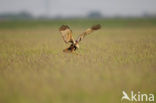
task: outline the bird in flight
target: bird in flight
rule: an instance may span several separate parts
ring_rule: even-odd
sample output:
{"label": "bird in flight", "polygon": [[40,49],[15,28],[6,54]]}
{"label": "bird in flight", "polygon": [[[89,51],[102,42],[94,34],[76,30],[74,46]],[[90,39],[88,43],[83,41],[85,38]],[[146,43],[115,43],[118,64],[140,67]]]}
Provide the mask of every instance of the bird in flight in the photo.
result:
{"label": "bird in flight", "polygon": [[95,31],[100,29],[102,27],[100,26],[102,25],[99,24],[95,25],[91,27],[86,30],[84,31],[86,32],[81,33],[75,41],[72,35],[72,31],[69,27],[68,25],[62,25],[59,29],[60,32],[64,41],[64,42],[68,44],[69,43],[71,43],[71,45],[67,48],[62,51],[65,52],[72,52],[76,51],[79,47],[79,42],[87,35]]}

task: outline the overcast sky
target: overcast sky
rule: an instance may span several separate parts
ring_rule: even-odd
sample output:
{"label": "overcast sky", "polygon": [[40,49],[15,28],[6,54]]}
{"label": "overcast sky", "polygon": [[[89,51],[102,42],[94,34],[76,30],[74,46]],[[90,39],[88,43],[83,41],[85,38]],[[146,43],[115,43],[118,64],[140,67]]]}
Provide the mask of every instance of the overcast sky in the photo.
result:
{"label": "overcast sky", "polygon": [[31,13],[36,16],[41,16],[39,15],[47,14],[53,16],[61,15],[66,16],[77,16],[86,15],[88,12],[93,11],[99,11],[103,14],[108,16],[115,15],[133,15],[137,16],[141,15],[146,12],[154,14],[156,14],[156,0],[0,0],[0,13],[10,12],[14,12],[27,11]]}

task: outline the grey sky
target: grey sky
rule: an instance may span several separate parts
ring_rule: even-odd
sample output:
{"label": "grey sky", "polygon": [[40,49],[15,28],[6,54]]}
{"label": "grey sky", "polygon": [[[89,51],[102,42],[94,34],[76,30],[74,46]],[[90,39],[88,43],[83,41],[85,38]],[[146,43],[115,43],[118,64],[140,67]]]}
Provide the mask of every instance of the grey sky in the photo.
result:
{"label": "grey sky", "polygon": [[110,16],[113,15],[134,15],[138,16],[145,12],[156,14],[156,0],[0,0],[0,13],[9,12],[14,12],[27,11],[31,13],[36,16],[39,16],[47,13],[47,12],[52,16],[60,15],[67,16],[74,16],[85,15],[90,11],[96,10],[101,12],[102,14]]}

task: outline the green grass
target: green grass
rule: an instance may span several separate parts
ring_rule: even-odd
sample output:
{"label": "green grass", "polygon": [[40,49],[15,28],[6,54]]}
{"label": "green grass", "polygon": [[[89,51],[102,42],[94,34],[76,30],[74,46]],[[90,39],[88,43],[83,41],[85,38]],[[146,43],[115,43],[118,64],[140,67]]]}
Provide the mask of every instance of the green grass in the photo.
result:
{"label": "green grass", "polygon": [[87,27],[91,25],[99,23],[102,24],[103,27],[110,28],[123,27],[121,28],[130,27],[134,27],[132,28],[141,27],[147,27],[156,26],[156,20],[155,18],[151,19],[141,18],[143,19],[74,19],[58,20],[57,19],[55,20],[24,20],[4,21],[0,21],[0,29],[13,29],[30,28],[28,29],[32,28],[32,29],[40,27],[43,28],[51,27],[55,28],[58,27],[63,24],[67,24],[71,26],[71,27],[75,27],[82,28]]}
{"label": "green grass", "polygon": [[[140,91],[142,93],[156,93],[156,81],[155,77],[156,67],[156,19],[105,19],[103,20],[71,20],[39,21],[1,21],[0,24],[0,103],[121,103],[122,91],[124,90],[129,93],[132,90],[136,92]],[[102,29],[86,37],[80,44],[80,49],[76,52],[80,55],[68,54],[64,53],[61,51],[69,45],[64,43],[58,30],[58,27],[62,24],[69,24],[73,32],[75,38],[88,27],[88,26],[98,23],[102,24]]]}

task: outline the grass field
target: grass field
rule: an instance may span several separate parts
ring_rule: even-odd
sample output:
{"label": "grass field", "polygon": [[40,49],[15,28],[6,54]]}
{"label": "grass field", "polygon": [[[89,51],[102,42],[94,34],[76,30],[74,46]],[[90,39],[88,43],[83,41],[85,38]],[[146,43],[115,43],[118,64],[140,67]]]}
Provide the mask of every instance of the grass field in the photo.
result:
{"label": "grass field", "polygon": [[[156,96],[156,19],[115,19],[93,20],[89,19],[87,20],[67,20],[27,21],[0,21],[0,103],[120,103],[123,90],[129,93],[133,90],[136,94],[139,90],[142,93],[154,93]],[[73,35],[75,38],[88,27],[98,23],[102,24],[102,29],[86,37],[80,44],[80,49],[76,52],[80,55],[68,54],[64,53],[61,51],[69,45],[64,43],[58,30],[59,26],[63,24],[68,24],[73,31]],[[122,101],[126,103],[129,101]]]}

